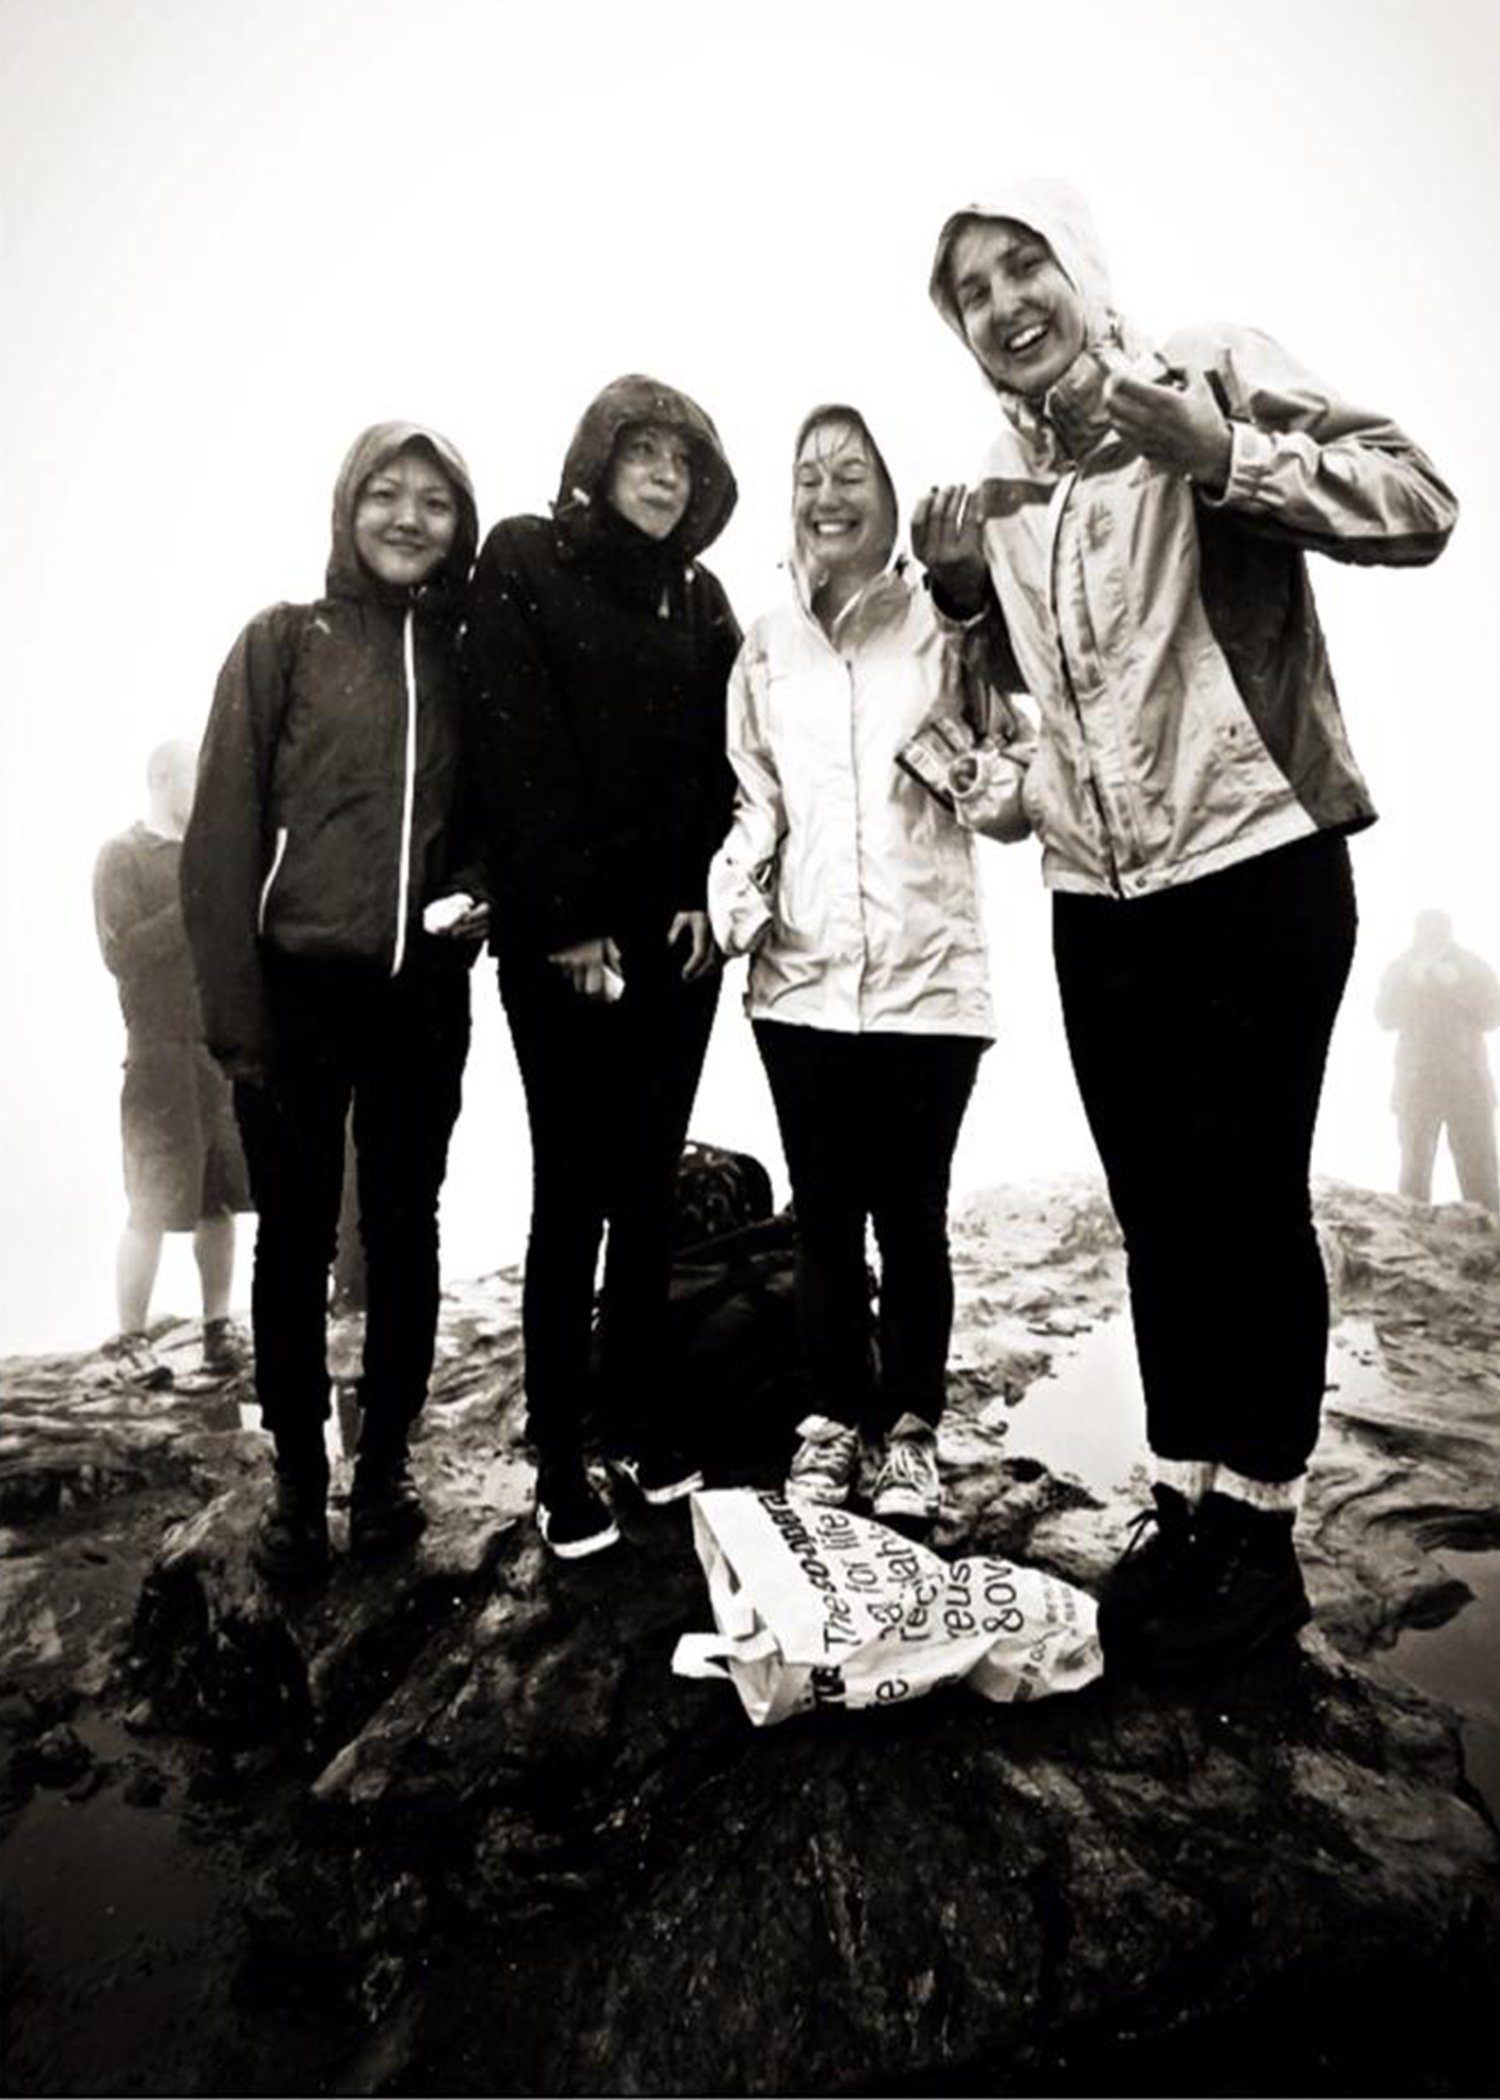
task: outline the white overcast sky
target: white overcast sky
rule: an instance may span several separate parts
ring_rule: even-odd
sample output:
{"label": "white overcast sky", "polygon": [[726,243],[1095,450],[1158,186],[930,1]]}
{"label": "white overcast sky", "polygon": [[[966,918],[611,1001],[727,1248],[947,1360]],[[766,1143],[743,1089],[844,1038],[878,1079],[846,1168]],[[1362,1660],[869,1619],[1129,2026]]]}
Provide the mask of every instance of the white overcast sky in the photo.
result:
{"label": "white overcast sky", "polygon": [[[968,472],[996,411],[924,294],[932,240],[945,211],[1012,169],[1069,174],[1091,195],[1123,307],[1153,332],[1205,317],[1259,324],[1342,390],[1403,420],[1459,491],[1464,514],[1450,552],[1429,572],[1316,571],[1350,732],[1384,818],[1354,849],[1366,925],[1339,1037],[1316,1163],[1351,1180],[1390,1185],[1389,1045],[1369,1019],[1375,980],[1422,905],[1448,904],[1464,938],[1500,963],[1495,635],[1500,586],[1500,180],[1500,9],[1489,0],[1099,0],[1052,4],[522,4],[493,0],[0,0],[0,413],[3,423],[0,997],[3,1019],[0,1349],[92,1341],[111,1326],[109,1268],[122,1213],[116,1123],[121,1026],[93,937],[88,888],[97,845],[138,813],[143,756],[163,735],[199,733],[222,656],[256,608],[319,588],[332,477],[349,438],[374,418],[410,415],[446,430],[474,467],[483,521],[545,505],[581,407],[615,373],[647,369],[693,392],[716,418],[742,485],[741,509],[712,557],[745,620],[781,589],[789,438],[805,408],[834,394],[860,403],[885,445],[903,492]],[[1003,1037],[988,1060],[958,1163],[959,1188],[1092,1164],[1058,1030],[1035,859],[1026,847],[984,859]],[[521,1251],[527,1166],[523,1119],[488,967],[475,977],[477,1032],[444,1220],[449,1274],[475,1274]],[[773,1153],[772,1127],[732,979],[695,1123],[699,1134]],[[191,1310],[190,1271],[176,1250],[157,1304]]]}

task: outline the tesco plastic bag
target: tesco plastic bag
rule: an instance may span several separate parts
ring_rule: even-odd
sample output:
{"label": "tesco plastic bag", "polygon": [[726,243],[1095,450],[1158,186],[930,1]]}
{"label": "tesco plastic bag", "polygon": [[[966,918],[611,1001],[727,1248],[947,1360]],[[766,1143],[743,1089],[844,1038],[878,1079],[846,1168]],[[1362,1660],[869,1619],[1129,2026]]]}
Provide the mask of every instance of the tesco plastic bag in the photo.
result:
{"label": "tesco plastic bag", "polygon": [[754,1725],[769,1725],[814,1708],[892,1706],[961,1679],[992,1701],[1019,1702],[1085,1686],[1103,1670],[1092,1597],[1048,1573],[983,1555],[950,1562],[871,1518],[767,1491],[728,1488],[694,1493],[691,1504],[695,1546],[705,1573],[716,1633],[683,1635],[672,1657],[676,1674],[731,1681]]}

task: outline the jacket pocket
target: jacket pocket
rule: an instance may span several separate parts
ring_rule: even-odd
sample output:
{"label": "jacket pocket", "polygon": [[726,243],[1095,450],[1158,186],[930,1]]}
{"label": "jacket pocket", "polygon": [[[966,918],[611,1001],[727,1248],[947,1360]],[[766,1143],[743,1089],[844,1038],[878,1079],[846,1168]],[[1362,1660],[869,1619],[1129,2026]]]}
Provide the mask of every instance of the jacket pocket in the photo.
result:
{"label": "jacket pocket", "polygon": [[261,888],[257,913],[257,932],[264,935],[271,892],[283,863],[289,838],[288,827],[280,826],[277,831],[271,864]]}

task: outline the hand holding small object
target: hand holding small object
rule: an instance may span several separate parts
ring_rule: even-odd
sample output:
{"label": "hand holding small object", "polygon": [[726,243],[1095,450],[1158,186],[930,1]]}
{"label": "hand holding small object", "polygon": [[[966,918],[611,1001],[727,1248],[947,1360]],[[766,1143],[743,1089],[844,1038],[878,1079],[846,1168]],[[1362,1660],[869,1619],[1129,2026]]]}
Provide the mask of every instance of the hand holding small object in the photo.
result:
{"label": "hand holding small object", "polygon": [[983,608],[988,587],[979,509],[964,484],[930,489],[915,505],[911,526],[912,549],[918,560],[928,569],[941,594],[959,617],[969,617]]}
{"label": "hand holding small object", "polygon": [[1184,476],[1215,493],[1224,490],[1232,462],[1231,428],[1202,373],[1173,372],[1155,380],[1127,372],[1114,372],[1104,383],[1104,406],[1112,426],[1152,463]]}
{"label": "hand holding small object", "polygon": [[455,939],[480,938],[489,930],[490,905],[462,891],[430,901],[423,911],[423,928],[429,935]]}
{"label": "hand holding small object", "polygon": [[548,956],[548,960],[560,968],[567,977],[574,991],[585,998],[601,1003],[613,1003],[622,997],[625,989],[623,966],[618,946],[611,936],[603,936],[581,941]]}

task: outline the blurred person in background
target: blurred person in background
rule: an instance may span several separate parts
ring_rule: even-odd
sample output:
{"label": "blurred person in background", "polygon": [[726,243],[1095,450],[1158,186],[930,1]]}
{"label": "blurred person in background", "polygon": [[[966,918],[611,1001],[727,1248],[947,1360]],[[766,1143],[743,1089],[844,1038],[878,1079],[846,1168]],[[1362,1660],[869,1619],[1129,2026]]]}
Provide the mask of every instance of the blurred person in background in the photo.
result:
{"label": "blurred person in background", "polygon": [[1392,1100],[1400,1141],[1400,1194],[1429,1204],[1438,1140],[1445,1131],[1463,1199],[1500,1213],[1500,1190],[1495,1133],[1495,1093],[1484,1036],[1500,1025],[1500,979],[1482,958],[1456,945],[1450,916],[1442,910],[1425,910],[1415,920],[1412,944],[1385,971],[1375,1013],[1381,1028],[1397,1031],[1395,1080]]}
{"label": "blurred person in background", "polygon": [[204,1371],[231,1376],[242,1364],[228,1314],[235,1252],[235,1214],[251,1207],[229,1084],[207,1051],[180,900],[179,877],[183,837],[193,804],[196,752],[186,741],[166,741],[152,750],[146,768],[147,814],[99,852],[93,879],[94,917],[103,960],[115,978],[127,1035],[121,1108],[124,1173],[129,1210],[115,1262],[118,1333],[105,1347],[128,1379],[152,1390],[173,1384],[173,1370],[154,1350],[145,1331],[165,1233],[191,1233],[201,1292]]}

